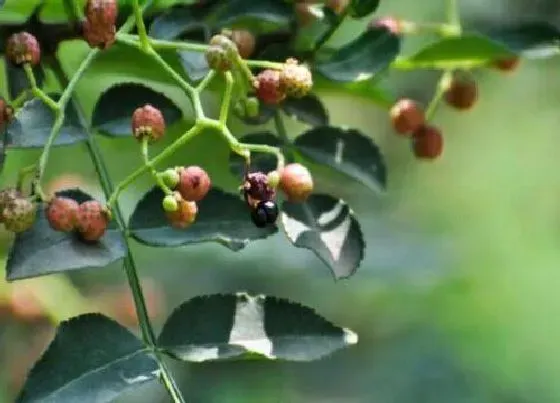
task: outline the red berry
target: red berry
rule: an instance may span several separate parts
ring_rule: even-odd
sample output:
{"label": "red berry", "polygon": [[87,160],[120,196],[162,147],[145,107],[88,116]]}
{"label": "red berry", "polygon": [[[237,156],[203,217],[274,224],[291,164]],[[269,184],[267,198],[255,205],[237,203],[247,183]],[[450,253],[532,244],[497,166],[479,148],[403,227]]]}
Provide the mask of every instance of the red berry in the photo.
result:
{"label": "red berry", "polygon": [[33,226],[36,217],[37,205],[30,200],[23,197],[18,197],[7,204],[7,205],[3,210],[2,214],[6,230],[16,233],[20,233],[29,229]]}
{"label": "red berry", "polygon": [[301,164],[297,163],[293,163],[285,166],[280,174],[280,187],[290,202],[304,202],[309,196],[312,193],[314,185],[311,174],[307,168]]}
{"label": "red berry", "polygon": [[134,112],[132,118],[132,133],[136,139],[141,140],[146,136],[152,142],[158,140],[164,135],[166,127],[164,117],[161,111],[149,104],[146,104],[145,106],[137,108]]}
{"label": "red berry", "polygon": [[76,217],[79,206],[78,202],[72,199],[64,197],[56,197],[50,201],[46,209],[46,217],[52,229],[56,231],[69,232],[75,229]]}
{"label": "red berry", "polygon": [[91,200],[80,204],[76,216],[76,228],[83,240],[92,242],[97,241],[105,234],[109,221],[108,215],[101,203],[95,200]]}
{"label": "red berry", "polygon": [[451,81],[449,86],[443,95],[448,105],[460,110],[466,110],[471,108],[476,102],[478,95],[477,84],[470,76],[461,76],[455,75]]}
{"label": "red berry", "polygon": [[416,102],[410,99],[401,99],[390,109],[390,116],[394,130],[400,134],[409,135],[425,123],[425,118],[423,110],[418,105]]}
{"label": "red berry", "polygon": [[175,192],[175,196],[178,204],[178,209],[174,211],[164,212],[171,226],[175,228],[182,229],[186,228],[193,224],[196,218],[198,212],[198,208],[196,202],[184,200],[178,192]]}
{"label": "red berry", "polygon": [[177,188],[183,199],[189,201],[199,201],[203,199],[211,188],[211,180],[205,170],[198,166],[191,166],[179,168],[180,179]]}
{"label": "red berry", "polygon": [[85,7],[85,14],[88,22],[96,27],[115,25],[117,21],[118,9],[116,0],[88,0]]}
{"label": "red berry", "polygon": [[249,31],[240,29],[227,32],[226,31],[227,35],[236,46],[240,56],[244,59],[248,59],[253,53],[255,49],[256,44],[256,40],[254,35]]}
{"label": "red berry", "polygon": [[41,52],[39,44],[36,38],[32,34],[25,32],[19,32],[11,35],[8,39],[6,50],[7,58],[13,63],[17,65],[21,65],[25,63],[29,63],[32,65],[37,65],[40,61]]}
{"label": "red berry", "polygon": [[87,20],[83,22],[83,32],[84,38],[90,46],[92,48],[106,49],[113,45],[116,39],[116,25],[110,25],[96,26],[92,23]]}
{"label": "red berry", "polygon": [[8,188],[1,191],[0,192],[0,223],[4,222],[4,218],[3,213],[4,209],[18,198],[22,196],[21,195],[15,188]]}
{"label": "red berry", "polygon": [[7,103],[1,96],[0,99],[0,131],[4,125],[5,124],[10,122],[12,117],[13,117],[13,108],[9,105]]}
{"label": "red berry", "polygon": [[443,151],[443,138],[439,129],[433,126],[425,125],[415,131],[413,135],[413,150],[416,157],[420,159],[434,159],[440,156]]}
{"label": "red berry", "polygon": [[256,92],[257,98],[265,104],[273,105],[278,104],[285,99],[286,93],[280,79],[280,71],[276,70],[268,69],[259,73],[255,80],[254,85]]}
{"label": "red berry", "polygon": [[492,65],[494,68],[503,72],[511,72],[515,71],[518,67],[520,62],[520,58],[517,56],[512,56],[514,57],[499,59],[493,62]]}
{"label": "red berry", "polygon": [[290,58],[285,63],[280,73],[280,84],[287,95],[296,98],[301,98],[308,94],[312,88],[313,84],[312,73],[306,65],[300,65],[296,59]]}

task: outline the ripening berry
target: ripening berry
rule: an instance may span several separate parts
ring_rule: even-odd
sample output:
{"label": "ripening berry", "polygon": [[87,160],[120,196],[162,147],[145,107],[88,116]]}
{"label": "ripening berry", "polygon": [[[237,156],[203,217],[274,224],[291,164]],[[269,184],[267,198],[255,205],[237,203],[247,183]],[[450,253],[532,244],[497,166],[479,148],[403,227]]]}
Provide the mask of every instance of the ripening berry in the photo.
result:
{"label": "ripening berry", "polygon": [[177,169],[170,168],[165,170],[165,171],[158,174],[165,185],[172,189],[175,189],[178,184],[180,180],[180,176],[179,173]]}
{"label": "ripening berry", "polygon": [[297,163],[292,163],[285,166],[280,173],[280,187],[290,202],[304,202],[309,196],[312,193],[314,185],[311,174],[307,168],[301,164]]}
{"label": "ripening berry", "polygon": [[204,169],[198,166],[179,167],[180,180],[177,188],[183,199],[189,201],[194,201],[196,202],[202,200],[207,194],[211,187],[211,181],[209,176]]}
{"label": "ripening berry", "polygon": [[117,0],[88,0],[85,7],[85,14],[87,21],[95,27],[116,25],[118,13]]}
{"label": "ripening berry", "polygon": [[64,197],[55,197],[48,203],[46,210],[46,217],[52,229],[56,231],[69,232],[75,229],[77,212],[79,208],[78,202],[72,199]]}
{"label": "ripening berry", "polygon": [[12,117],[13,117],[13,108],[9,105],[7,103],[1,96],[0,99],[0,131],[4,125],[10,122]]}
{"label": "ripening berry", "polygon": [[158,140],[164,135],[166,126],[164,117],[161,111],[149,104],[146,104],[145,106],[137,108],[134,112],[132,118],[132,133],[136,139],[141,140],[146,137],[152,142]]}
{"label": "ripening berry", "polygon": [[393,17],[382,17],[384,18],[374,19],[368,23],[368,29],[381,28],[381,27],[385,28],[395,35],[399,35],[403,33],[403,27],[404,23],[400,20]]}
{"label": "ripening berry", "polygon": [[240,56],[244,59],[248,59],[253,53],[255,49],[256,44],[256,40],[254,35],[249,31],[240,29],[238,30],[234,30],[228,33],[228,36],[235,45]]}
{"label": "ripening berry", "polygon": [[272,171],[267,174],[267,182],[269,187],[275,190],[278,186],[280,181],[280,176],[279,172],[275,170],[276,171]]}
{"label": "ripening berry", "polygon": [[333,11],[334,14],[339,15],[343,13],[346,9],[348,6],[350,2],[350,0],[326,0],[325,5],[325,7]]}
{"label": "ripening berry", "polygon": [[285,99],[286,95],[284,87],[281,83],[279,70],[266,69],[258,74],[254,83],[256,94],[258,99],[265,104],[274,105],[278,104]]}
{"label": "ripening berry", "polygon": [[276,222],[279,213],[277,204],[271,200],[263,201],[256,204],[256,205],[251,211],[251,219],[255,226],[259,228],[263,228]]}
{"label": "ripening berry", "polygon": [[177,210],[170,212],[165,212],[167,218],[171,226],[175,228],[182,229],[186,228],[193,224],[196,218],[198,212],[198,208],[196,202],[184,200],[178,192],[174,192],[174,196],[176,199],[178,206]]}
{"label": "ripening berry", "polygon": [[8,203],[6,207],[3,210],[2,214],[6,230],[16,233],[21,233],[31,228],[35,222],[37,207],[36,203],[24,197],[17,197],[17,198]]}
{"label": "ripening berry", "polygon": [[447,104],[459,110],[469,110],[475,103],[478,96],[477,84],[471,77],[464,75],[455,75],[451,81],[447,89],[444,94],[444,98]]}
{"label": "ripening berry", "polygon": [[13,64],[20,65],[25,63],[29,63],[32,65],[37,65],[40,61],[41,52],[39,44],[34,35],[26,32],[19,32],[11,35],[8,39],[6,47],[6,54],[8,58]]}
{"label": "ripening berry", "polygon": [[276,193],[274,189],[268,183],[268,176],[262,172],[255,172],[253,173],[249,173],[246,177],[243,186],[244,197],[247,203],[252,206],[261,201],[271,200],[275,198]]}
{"label": "ripening berry", "polygon": [[174,212],[178,210],[179,204],[177,198],[173,195],[166,195],[162,201],[162,207],[165,212]]}
{"label": "ripening berry", "polygon": [[520,62],[520,58],[518,56],[514,56],[509,58],[499,59],[493,62],[492,65],[494,68],[503,72],[511,72],[515,71],[518,67]]}
{"label": "ripening berry", "polygon": [[399,134],[410,135],[422,125],[424,124],[425,120],[424,112],[416,102],[410,99],[401,99],[394,104],[390,111],[390,116],[394,130]]}
{"label": "ripening berry", "polygon": [[313,84],[312,73],[306,65],[300,65],[296,59],[291,58],[286,60],[280,74],[280,84],[284,89],[286,95],[296,98],[301,98],[308,94],[312,88]]}
{"label": "ripening berry", "polygon": [[254,118],[258,117],[260,108],[259,100],[255,97],[248,97],[245,103],[245,110],[246,116],[250,118]]}
{"label": "ripening berry", "polygon": [[420,159],[434,159],[440,156],[443,151],[443,138],[439,129],[433,126],[425,125],[415,131],[412,138],[413,144],[413,150],[416,157]]}
{"label": "ripening berry", "polygon": [[83,240],[92,242],[97,241],[104,235],[109,222],[109,218],[107,212],[104,208],[101,203],[95,200],[91,200],[80,204],[76,216],[76,229]]}
{"label": "ripening berry", "polygon": [[217,71],[223,72],[228,71],[232,68],[234,62],[227,55],[226,51],[220,47],[215,45],[210,45],[207,49],[205,53],[206,60],[210,69]]}
{"label": "ripening berry", "polygon": [[6,207],[18,198],[22,196],[21,195],[15,188],[7,188],[0,191],[0,222],[1,224],[4,220],[3,212]]}
{"label": "ripening berry", "polygon": [[85,20],[82,25],[83,33],[84,38],[91,48],[107,49],[115,43],[116,37],[116,25],[105,25],[97,26],[93,23],[88,20]]}

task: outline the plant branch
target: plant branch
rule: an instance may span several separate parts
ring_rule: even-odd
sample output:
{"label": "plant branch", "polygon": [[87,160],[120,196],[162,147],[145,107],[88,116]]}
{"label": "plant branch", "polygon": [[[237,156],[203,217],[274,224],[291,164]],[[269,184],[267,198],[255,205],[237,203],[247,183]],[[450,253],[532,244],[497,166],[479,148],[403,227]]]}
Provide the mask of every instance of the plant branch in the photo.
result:
{"label": "plant branch", "polygon": [[29,63],[25,63],[23,66],[25,74],[29,82],[33,95],[40,99],[47,106],[54,111],[57,111],[59,108],[55,101],[53,100],[39,88],[38,88],[37,84],[32,67]]}
{"label": "plant branch", "polygon": [[196,88],[196,91],[199,95],[206,88],[216,75],[216,71],[214,70],[210,70],[206,76],[204,78],[198,85]]}
{"label": "plant branch", "polygon": [[145,25],[143,18],[143,11],[139,4],[139,0],[133,0],[132,3],[134,14],[136,26],[138,30],[139,35],[139,41],[141,50],[148,52],[150,48],[150,45]]}
{"label": "plant branch", "polygon": [[426,110],[426,120],[428,121],[432,119],[443,96],[446,90],[449,86],[449,84],[452,78],[453,70],[446,70],[442,75],[439,80],[436,86],[436,90],[432,99]]}
{"label": "plant branch", "polygon": [[448,23],[458,28],[459,28],[459,35],[460,33],[460,21],[458,4],[457,0],[445,0],[446,2],[446,16]]}
{"label": "plant branch", "polygon": [[154,179],[163,192],[167,195],[174,193],[172,191],[165,183],[157,173],[153,166],[150,162],[149,157],[149,138],[145,136],[142,140],[141,147],[142,155],[144,163],[148,168]]}
{"label": "plant branch", "polygon": [[245,60],[245,62],[248,67],[259,68],[269,69],[280,70],[283,68],[284,64],[282,63],[268,61],[262,60]]}
{"label": "plant branch", "polygon": [[226,125],[230,107],[233,90],[234,85],[234,81],[232,73],[228,71],[224,73],[226,84],[219,115],[219,120],[222,125]]}

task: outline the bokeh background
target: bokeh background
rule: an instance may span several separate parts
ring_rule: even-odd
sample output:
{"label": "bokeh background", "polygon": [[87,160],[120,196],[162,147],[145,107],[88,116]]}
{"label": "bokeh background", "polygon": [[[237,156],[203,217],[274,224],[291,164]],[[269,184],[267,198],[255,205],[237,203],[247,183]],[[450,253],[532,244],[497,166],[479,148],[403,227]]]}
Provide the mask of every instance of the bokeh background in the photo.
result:
{"label": "bokeh background", "polygon": [[[488,70],[476,72],[481,100],[469,113],[459,113],[441,105],[434,119],[445,135],[444,157],[431,163],[415,161],[407,142],[391,133],[386,111],[367,100],[335,92],[319,92],[329,107],[333,124],[357,127],[375,140],[385,154],[389,171],[389,186],[386,196],[374,195],[361,186],[341,182],[323,172],[316,173],[319,187],[347,199],[361,222],[367,244],[365,259],[356,276],[336,283],[327,268],[309,251],[292,248],[282,233],[234,253],[216,244],[159,250],[132,243],[157,329],[170,311],[183,301],[197,295],[244,290],[292,299],[313,307],[327,318],[360,334],[359,344],[317,362],[302,364],[259,362],[185,365],[177,362],[173,366],[189,403],[302,403],[533,403],[560,402],[560,314],[560,274],[560,220],[559,129],[560,57],[545,60],[525,61],[511,76]],[[102,311],[134,329],[136,325],[122,267],[118,263],[102,269],[94,269],[7,284],[0,279],[0,402],[12,402],[25,374],[53,336],[51,323],[85,311]],[[461,13],[465,26],[539,20],[560,24],[560,3],[540,0],[462,0]],[[188,111],[189,104],[177,88],[148,66],[126,67],[126,54],[114,51],[94,66],[77,87],[80,102],[89,113],[100,91],[126,76],[144,72]],[[101,197],[101,192],[83,146],[55,149],[49,164],[49,190],[77,185]],[[199,138],[169,163],[205,165],[216,183],[234,190],[237,181],[226,168],[227,150],[218,138]],[[438,72],[393,72],[382,84],[396,95],[406,95],[427,103],[432,95]],[[378,16],[392,15],[416,21],[444,21],[443,1],[382,0]],[[138,152],[132,139],[99,139],[115,182],[139,164]],[[2,187],[13,182],[18,168],[33,162],[39,152],[13,151],[0,178]],[[83,57],[84,45],[76,42],[63,45],[59,54],[67,71],[74,69]],[[120,401],[168,401],[157,383],[124,397]],[[145,176],[124,194],[122,204],[128,213],[151,182]],[[368,21],[347,23],[333,40],[343,42],[352,38]],[[13,236],[0,229],[0,260],[3,265]],[[406,39],[404,52],[409,54],[432,37]],[[34,0],[7,0],[8,10],[25,10]],[[166,142],[172,141],[188,124],[184,121],[170,129]],[[62,15],[57,1],[48,1],[53,16]],[[237,135],[259,130],[233,124]],[[297,135],[303,128],[290,122],[290,134]],[[6,95],[5,81],[0,74],[0,94]],[[40,316],[37,307],[46,308],[47,318]],[[58,84],[48,79],[48,85],[55,90]]]}

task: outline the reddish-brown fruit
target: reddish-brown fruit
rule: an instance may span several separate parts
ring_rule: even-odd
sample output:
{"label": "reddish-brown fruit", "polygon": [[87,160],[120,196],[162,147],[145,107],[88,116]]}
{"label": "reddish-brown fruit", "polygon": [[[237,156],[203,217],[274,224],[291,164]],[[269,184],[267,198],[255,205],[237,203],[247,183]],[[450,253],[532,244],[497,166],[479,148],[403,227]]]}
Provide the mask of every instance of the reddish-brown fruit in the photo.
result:
{"label": "reddish-brown fruit", "polygon": [[518,56],[514,56],[514,57],[502,59],[499,59],[493,62],[492,65],[494,68],[503,72],[511,72],[515,71],[518,67],[520,62],[520,58]]}
{"label": "reddish-brown fruit", "polygon": [[52,229],[56,231],[69,232],[75,229],[76,222],[76,217],[79,206],[78,202],[72,199],[64,197],[56,197],[50,201],[46,209],[46,217]]}
{"label": "reddish-brown fruit", "polygon": [[105,210],[101,203],[95,200],[91,200],[80,204],[76,216],[76,228],[83,240],[91,242],[97,241],[105,234],[109,221],[109,219]]}
{"label": "reddish-brown fruit", "polygon": [[3,212],[6,207],[12,203],[18,198],[22,195],[14,188],[7,188],[0,191],[0,223],[4,222],[4,217]]}
{"label": "reddish-brown fruit", "polygon": [[279,70],[266,69],[259,73],[254,83],[257,98],[264,103],[270,105],[274,105],[278,104],[284,100],[286,96],[285,88],[281,85],[280,74]]}
{"label": "reddish-brown fruit", "polygon": [[171,212],[164,212],[169,222],[172,227],[180,229],[184,229],[188,227],[193,224],[196,218],[198,212],[198,208],[196,202],[184,200],[178,192],[175,192],[175,196],[177,200],[178,204],[178,210]]}
{"label": "reddish-brown fruit", "polygon": [[229,37],[236,46],[240,56],[244,59],[248,59],[253,53],[255,49],[256,41],[255,37],[250,31],[244,30],[234,30],[227,33]]}
{"label": "reddish-brown fruit", "polygon": [[382,27],[388,29],[392,33],[396,35],[402,34],[403,30],[403,25],[404,25],[402,21],[393,17],[382,17],[384,18],[375,19],[369,22],[368,27],[371,29],[376,28],[380,28]]}
{"label": "reddish-brown fruit", "polygon": [[116,25],[107,25],[97,26],[93,23],[87,20],[83,22],[83,35],[89,46],[93,48],[106,49],[113,45],[116,39]]}
{"label": "reddish-brown fruit", "polygon": [[10,122],[13,115],[13,108],[9,105],[7,103],[1,96],[0,99],[0,131],[4,125]]}
{"label": "reddish-brown fruit", "polygon": [[158,140],[164,135],[166,127],[164,117],[161,111],[149,104],[146,104],[145,106],[137,108],[134,112],[132,118],[132,133],[137,140],[141,140],[146,137],[152,142]]}
{"label": "reddish-brown fruit", "polygon": [[280,187],[290,202],[304,202],[312,192],[314,187],[313,179],[311,174],[307,168],[301,164],[297,163],[293,163],[285,166],[280,173]]}
{"label": "reddish-brown fruit", "polygon": [[287,95],[296,98],[301,98],[308,94],[312,88],[313,84],[312,73],[306,65],[300,65],[296,59],[288,58],[284,64],[283,68],[280,73],[280,84],[286,94]]}
{"label": "reddish-brown fruit", "polygon": [[108,26],[115,25],[117,20],[118,13],[118,9],[116,0],[88,0],[85,9],[85,14],[88,21],[91,24],[95,27]]}
{"label": "reddish-brown fruit", "polygon": [[258,202],[262,201],[273,200],[276,195],[275,189],[270,186],[268,182],[268,175],[262,172],[255,172],[247,175],[247,176],[243,185],[243,192],[246,202],[250,205],[254,207]]}
{"label": "reddish-brown fruit", "polygon": [[413,150],[416,157],[420,159],[434,159],[440,156],[443,151],[443,137],[439,129],[433,126],[425,125],[415,131],[413,135]]}
{"label": "reddish-brown fruit", "polygon": [[340,15],[341,14],[345,11],[348,6],[350,2],[350,0],[326,0],[325,5],[328,9],[332,10],[336,15]]}
{"label": "reddish-brown fruit", "polygon": [[185,167],[179,168],[180,179],[177,188],[183,199],[189,201],[194,201],[196,202],[202,200],[207,194],[211,187],[211,181],[209,176],[204,169],[198,166],[189,166]]}
{"label": "reddish-brown fruit", "polygon": [[470,76],[455,76],[451,81],[447,89],[444,94],[444,99],[448,105],[459,110],[467,110],[473,107],[478,97],[477,83]]}
{"label": "reddish-brown fruit", "polygon": [[416,102],[410,99],[406,99],[401,99],[390,109],[390,116],[394,130],[399,134],[409,135],[425,123],[425,117],[424,112]]}
{"label": "reddish-brown fruit", "polygon": [[6,47],[6,55],[11,62],[17,65],[21,65],[25,63],[29,63],[32,65],[36,65],[40,62],[41,52],[39,44],[35,36],[27,32],[19,32],[11,35],[8,39]]}

